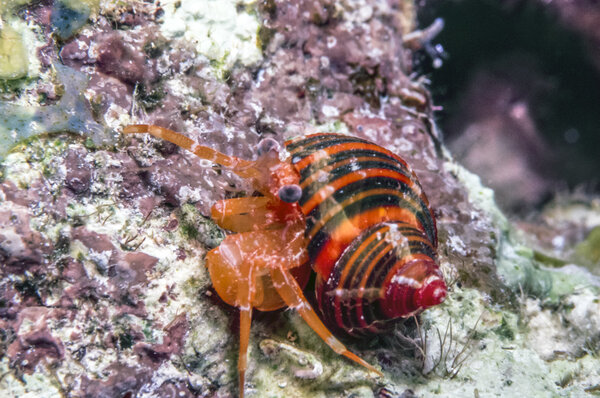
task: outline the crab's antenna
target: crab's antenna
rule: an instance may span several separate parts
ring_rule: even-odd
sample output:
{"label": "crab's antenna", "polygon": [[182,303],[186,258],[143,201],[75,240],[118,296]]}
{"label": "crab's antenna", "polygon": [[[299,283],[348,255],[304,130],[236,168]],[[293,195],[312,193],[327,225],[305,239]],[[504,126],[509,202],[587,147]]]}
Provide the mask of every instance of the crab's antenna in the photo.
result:
{"label": "crab's antenna", "polygon": [[253,162],[231,156],[226,155],[211,148],[200,145],[191,139],[172,130],[153,125],[139,124],[126,126],[122,132],[126,134],[147,133],[155,137],[163,139],[172,143],[193,153],[200,158],[208,160],[212,162],[229,168],[241,177],[246,178],[253,177],[257,177],[257,172],[253,166]]}

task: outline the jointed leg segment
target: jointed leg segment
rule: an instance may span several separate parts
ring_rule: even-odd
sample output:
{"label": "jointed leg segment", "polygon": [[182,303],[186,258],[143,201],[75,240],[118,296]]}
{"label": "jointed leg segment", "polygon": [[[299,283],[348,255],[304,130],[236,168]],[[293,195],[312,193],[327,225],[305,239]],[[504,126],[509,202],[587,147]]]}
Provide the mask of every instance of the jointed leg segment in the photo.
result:
{"label": "jointed leg segment", "polygon": [[271,274],[274,284],[279,294],[290,308],[296,309],[301,316],[307,323],[321,338],[330,347],[337,353],[346,357],[361,365],[382,377],[382,373],[371,365],[350,351],[337,339],[333,335],[322,322],[310,304],[304,296],[301,288],[287,270],[282,267],[272,269]]}
{"label": "jointed leg segment", "polygon": [[239,385],[239,397],[243,398],[244,394],[245,373],[247,368],[247,355],[251,324],[253,298],[255,291],[254,282],[255,278],[253,265],[248,262],[243,262],[240,267],[241,277],[237,287],[237,305],[240,310],[240,339],[238,365]]}

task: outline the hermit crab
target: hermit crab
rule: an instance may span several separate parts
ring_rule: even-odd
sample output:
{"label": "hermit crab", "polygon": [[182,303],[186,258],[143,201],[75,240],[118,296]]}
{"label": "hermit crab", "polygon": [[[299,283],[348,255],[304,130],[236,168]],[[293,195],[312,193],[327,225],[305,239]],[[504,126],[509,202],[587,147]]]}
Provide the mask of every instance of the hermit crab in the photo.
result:
{"label": "hermit crab", "polygon": [[[287,141],[282,149],[274,139],[265,139],[258,145],[258,159],[251,161],[222,154],[173,131],[153,125],[131,125],[124,129],[124,133],[147,133],[170,142],[252,181],[253,187],[259,195],[221,200],[212,205],[211,217],[221,227],[232,232],[221,244],[206,255],[206,263],[215,290],[224,301],[240,310],[239,381],[240,396],[243,396],[250,328],[253,310],[270,311],[286,306],[296,310],[312,329],[335,351],[379,375],[380,371],[347,349],[329,329],[357,336],[383,332],[393,320],[409,317],[442,302],[446,297],[447,289],[436,261],[437,235],[435,220],[427,199],[415,175],[403,159],[386,149],[363,139],[341,134],[312,134]],[[303,294],[312,269],[316,274],[316,295],[320,316]]]}

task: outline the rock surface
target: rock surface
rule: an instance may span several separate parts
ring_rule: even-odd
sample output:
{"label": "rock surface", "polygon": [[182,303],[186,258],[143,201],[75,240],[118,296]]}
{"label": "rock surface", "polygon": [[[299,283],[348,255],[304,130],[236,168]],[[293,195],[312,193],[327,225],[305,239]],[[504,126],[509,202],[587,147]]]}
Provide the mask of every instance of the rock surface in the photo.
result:
{"label": "rock surface", "polygon": [[[206,251],[218,245],[224,234],[208,217],[212,203],[221,198],[251,193],[247,182],[156,139],[113,135],[129,123],[151,123],[178,130],[199,142],[229,154],[252,160],[259,139],[271,137],[280,142],[293,136],[321,131],[344,132],[371,140],[401,155],[411,164],[426,191],[438,221],[440,263],[451,290],[445,303],[424,313],[419,320],[398,325],[392,333],[368,340],[347,341],[352,350],[384,371],[379,380],[330,351],[293,310],[257,314],[253,323],[246,389],[248,396],[322,397],[580,395],[600,391],[600,378],[594,365],[600,350],[598,257],[583,244],[598,238],[590,232],[600,224],[598,199],[556,201],[533,222],[512,223],[496,208],[493,192],[455,161],[438,137],[427,87],[411,68],[412,50],[404,47],[402,37],[414,31],[414,3],[405,0],[278,1],[156,1],[102,1],[88,23],[61,40],[46,34],[53,29],[54,2],[33,2],[11,17],[28,25],[37,38],[26,46],[38,48],[38,72],[4,86],[0,109],[32,109],[49,117],[66,114],[84,122],[78,126],[60,127],[78,134],[31,135],[4,157],[0,190],[0,388],[7,396],[142,397],[192,396],[225,397],[237,395],[237,313],[217,298],[203,264]],[[86,86],[76,93],[64,76],[87,76]],[[12,145],[24,137],[17,131],[1,131],[3,143]],[[64,97],[80,105],[64,110]],[[7,115],[31,123],[27,115]],[[214,35],[235,28],[236,35]]]}

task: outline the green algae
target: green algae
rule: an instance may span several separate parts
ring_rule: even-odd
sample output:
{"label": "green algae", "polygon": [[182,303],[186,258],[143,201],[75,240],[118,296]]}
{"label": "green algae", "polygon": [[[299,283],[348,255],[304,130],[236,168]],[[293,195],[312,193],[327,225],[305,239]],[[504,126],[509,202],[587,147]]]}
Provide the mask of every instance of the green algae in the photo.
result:
{"label": "green algae", "polygon": [[59,0],[54,3],[51,16],[51,23],[57,36],[62,40],[66,40],[71,37],[81,29],[87,22],[91,15],[97,12],[99,5],[99,0]]}
{"label": "green algae", "polygon": [[103,126],[95,121],[91,112],[88,101],[83,94],[87,86],[87,75],[57,63],[53,66],[55,67],[57,78],[64,87],[64,94],[57,104],[45,106],[25,106],[0,101],[0,161],[4,158],[11,148],[19,143],[38,135],[65,132],[70,132],[90,137],[97,146],[106,145],[115,142],[116,138]]}
{"label": "green algae", "polygon": [[535,251],[519,242],[511,235],[502,242],[497,261],[498,272],[504,280],[515,292],[524,293],[543,300],[550,304],[558,304],[561,298],[572,294],[581,289],[588,288],[598,291],[599,283],[599,278],[592,276],[585,268],[572,265],[565,265],[561,267],[549,267],[539,261]]}
{"label": "green algae", "polygon": [[[87,85],[87,76],[56,62],[54,66],[57,81],[60,86],[56,91],[65,93],[57,104],[43,106],[44,98],[14,103],[0,100],[0,162],[12,148],[18,144],[41,134],[50,134],[65,131],[89,136],[97,147],[114,141],[115,137],[110,135],[106,129],[94,120],[87,101],[83,95]],[[32,81],[39,76],[39,60],[34,56],[36,49],[40,44],[36,38],[36,30],[16,17],[14,12],[32,1],[14,0],[0,3],[0,82],[5,91],[23,90],[23,84]],[[58,37],[64,39],[73,35],[99,8],[99,0],[61,0],[54,3],[51,16],[51,21]],[[77,14],[70,15],[68,9]]]}
{"label": "green algae", "polygon": [[22,36],[8,24],[0,24],[0,80],[12,80],[21,78],[26,76],[28,72],[28,66],[29,62],[26,47]]}
{"label": "green algae", "polygon": [[15,10],[28,4],[33,2],[35,0],[3,0],[0,4],[0,15],[7,15]]}
{"label": "green algae", "polygon": [[[508,308],[499,308],[491,303],[476,289],[455,288],[442,305],[430,309],[422,314],[423,330],[426,337],[422,346],[426,356],[423,372],[427,378],[404,379],[398,390],[409,388],[415,391],[418,396],[471,396],[475,388],[481,396],[581,396],[589,383],[598,380],[594,366],[589,366],[597,360],[593,355],[585,355],[579,359],[544,360],[538,351],[553,350],[557,343],[552,336],[560,336],[564,339],[574,339],[574,331],[561,321],[561,314],[555,311],[541,310],[537,300],[529,299],[528,304],[533,312],[529,314],[514,312]],[[537,329],[538,339],[530,337],[527,322],[534,315],[555,319],[556,335],[549,334],[546,328]],[[393,384],[398,383],[403,379],[395,379]]]}
{"label": "green algae", "polygon": [[497,268],[499,273],[503,278],[506,284],[515,291],[522,291],[535,297],[542,298],[547,297],[552,289],[553,283],[550,273],[542,270],[534,260],[534,253],[529,248],[511,240],[509,236],[505,236],[501,243],[497,263]]}
{"label": "green algae", "polygon": [[[81,29],[87,22],[89,18],[98,12],[100,5],[100,0],[56,0],[53,5],[50,20],[55,32],[60,39],[65,40],[71,37]],[[3,0],[0,4],[0,15],[8,17],[20,8],[34,2],[34,0]]]}
{"label": "green algae", "polygon": [[496,252],[496,270],[506,284],[517,294],[527,294],[554,304],[558,304],[561,298],[571,294],[582,288],[590,288],[598,291],[598,281],[583,268],[575,266],[569,266],[565,263],[546,256],[542,256],[526,244],[524,235],[512,226],[496,204],[493,191],[482,185],[479,177],[469,172],[458,164],[449,162],[444,166],[453,172],[463,183],[469,193],[469,198],[473,204],[490,217],[494,225],[501,233],[494,248]]}
{"label": "green algae", "polygon": [[159,106],[166,95],[165,89],[160,85],[156,85],[149,89],[147,88],[145,84],[140,84],[137,86],[137,90],[135,94],[137,102],[144,110],[149,112]]}
{"label": "green algae", "polygon": [[210,219],[201,215],[199,211],[193,205],[186,203],[178,210],[177,214],[180,226],[180,231],[184,239],[197,240],[209,248],[213,248],[219,245],[221,241],[225,238],[225,233]]}
{"label": "green algae", "polygon": [[501,324],[493,330],[499,337],[505,340],[514,340],[515,338],[516,331],[512,328],[506,316],[502,316]]}
{"label": "green algae", "polygon": [[600,227],[596,227],[591,230],[587,237],[580,243],[575,247],[575,254],[577,259],[583,264],[587,266],[594,267],[600,266]]}

